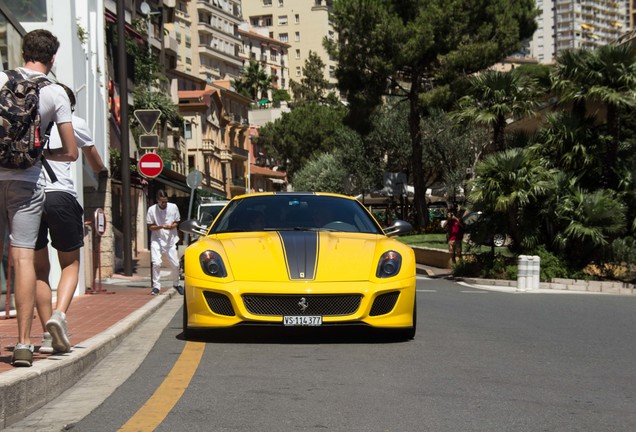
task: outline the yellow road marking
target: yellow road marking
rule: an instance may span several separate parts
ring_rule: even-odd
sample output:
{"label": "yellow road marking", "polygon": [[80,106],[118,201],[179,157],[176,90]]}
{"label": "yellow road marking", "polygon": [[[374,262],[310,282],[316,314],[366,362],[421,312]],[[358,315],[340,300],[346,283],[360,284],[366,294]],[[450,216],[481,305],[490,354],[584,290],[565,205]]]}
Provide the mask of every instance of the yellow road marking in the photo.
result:
{"label": "yellow road marking", "polygon": [[187,342],[181,354],[170,372],[162,383],[136,414],[127,421],[119,430],[123,432],[142,431],[152,431],[157,428],[179,400],[188,386],[195,372],[203,354],[205,347],[205,343],[191,342]]}

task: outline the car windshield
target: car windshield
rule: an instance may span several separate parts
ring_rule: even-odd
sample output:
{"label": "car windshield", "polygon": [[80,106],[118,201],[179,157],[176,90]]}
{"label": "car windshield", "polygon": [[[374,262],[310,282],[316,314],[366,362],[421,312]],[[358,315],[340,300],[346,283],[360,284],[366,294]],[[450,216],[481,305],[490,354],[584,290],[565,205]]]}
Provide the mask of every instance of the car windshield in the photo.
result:
{"label": "car windshield", "polygon": [[261,231],[301,230],[308,230],[381,234],[383,232],[379,226],[369,215],[358,201],[331,196],[292,194],[277,194],[273,195],[254,196],[230,202],[223,213],[211,228],[210,233]]}

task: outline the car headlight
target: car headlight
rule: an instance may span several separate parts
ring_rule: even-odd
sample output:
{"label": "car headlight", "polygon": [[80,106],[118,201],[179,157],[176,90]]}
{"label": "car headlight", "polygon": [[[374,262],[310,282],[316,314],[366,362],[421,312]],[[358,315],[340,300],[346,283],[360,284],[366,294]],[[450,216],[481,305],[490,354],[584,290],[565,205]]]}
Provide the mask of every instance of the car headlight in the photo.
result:
{"label": "car headlight", "polygon": [[386,251],[382,256],[379,261],[376,273],[376,277],[381,278],[386,278],[394,276],[399,273],[401,267],[401,263],[402,259],[400,254],[394,251]]}
{"label": "car headlight", "polygon": [[200,262],[202,270],[208,275],[221,278],[227,276],[227,272],[222,259],[218,253],[210,250],[208,250],[200,254]]}

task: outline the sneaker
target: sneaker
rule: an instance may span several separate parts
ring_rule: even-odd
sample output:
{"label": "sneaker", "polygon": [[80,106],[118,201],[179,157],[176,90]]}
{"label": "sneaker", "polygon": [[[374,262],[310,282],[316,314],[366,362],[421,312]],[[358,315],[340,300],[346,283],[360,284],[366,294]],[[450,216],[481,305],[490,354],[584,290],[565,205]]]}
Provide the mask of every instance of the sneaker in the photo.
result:
{"label": "sneaker", "polygon": [[64,312],[54,311],[51,317],[46,324],[46,328],[51,335],[52,339],[52,347],[56,352],[65,353],[70,352],[71,346],[68,336],[67,323]]}
{"label": "sneaker", "polygon": [[20,343],[17,343],[13,351],[12,361],[12,365],[16,367],[28,367],[32,366],[34,348],[33,345],[29,345]]}
{"label": "sneaker", "polygon": [[178,284],[172,287],[181,295],[184,295],[184,288],[180,285]]}
{"label": "sneaker", "polygon": [[47,354],[51,354],[55,352],[54,351],[52,344],[52,337],[50,333],[46,332],[43,334],[43,338],[40,346],[38,350],[39,353]]}
{"label": "sneaker", "polygon": [[158,295],[160,293],[160,289],[158,288],[152,288],[151,293],[149,294],[154,295]]}

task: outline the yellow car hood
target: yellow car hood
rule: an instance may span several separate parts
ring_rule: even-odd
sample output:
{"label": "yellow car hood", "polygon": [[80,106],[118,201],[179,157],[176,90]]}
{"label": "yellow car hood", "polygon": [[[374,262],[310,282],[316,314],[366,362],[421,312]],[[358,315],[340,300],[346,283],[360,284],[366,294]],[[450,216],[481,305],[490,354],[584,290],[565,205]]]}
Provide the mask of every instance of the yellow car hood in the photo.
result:
{"label": "yellow car hood", "polygon": [[196,243],[196,256],[208,249],[217,251],[223,259],[230,279],[242,281],[311,281],[318,282],[367,281],[375,277],[378,262],[382,254],[389,250],[395,250],[403,254],[413,253],[408,246],[382,235],[355,233],[299,231],[271,231],[273,232],[232,233],[213,235]]}

